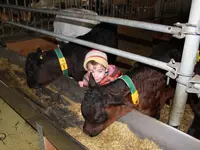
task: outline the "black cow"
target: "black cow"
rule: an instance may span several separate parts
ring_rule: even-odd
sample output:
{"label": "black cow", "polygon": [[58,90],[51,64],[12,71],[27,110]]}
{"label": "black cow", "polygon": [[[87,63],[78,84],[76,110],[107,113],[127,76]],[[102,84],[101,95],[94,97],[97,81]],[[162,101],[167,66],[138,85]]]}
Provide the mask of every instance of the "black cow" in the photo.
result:
{"label": "black cow", "polygon": [[[46,51],[48,52],[43,52],[39,49],[35,52],[31,52],[33,53],[28,54],[26,61],[25,67],[25,71],[27,78],[27,83],[30,88],[37,87],[41,85],[45,85],[62,75],[62,73],[58,60],[57,56],[54,50]],[[59,46],[63,54],[66,59],[68,66],[68,74],[69,76],[74,78],[75,81],[80,81],[83,77],[85,73],[85,71],[83,67],[83,63],[86,53],[92,49],[85,46],[80,45],[69,42],[68,44],[63,43]],[[115,25],[110,24],[106,23],[101,23],[93,27],[93,28],[90,32],[82,36],[76,38],[81,39],[104,45],[115,48],[117,48],[117,26]],[[108,54],[108,60],[110,64],[115,64],[116,59],[117,57],[116,55]]]}

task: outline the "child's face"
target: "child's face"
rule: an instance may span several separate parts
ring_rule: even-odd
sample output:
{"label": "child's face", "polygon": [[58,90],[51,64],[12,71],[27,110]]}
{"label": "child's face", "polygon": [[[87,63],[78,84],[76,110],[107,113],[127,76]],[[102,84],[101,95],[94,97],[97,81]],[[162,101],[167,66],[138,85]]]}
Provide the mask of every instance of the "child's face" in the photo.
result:
{"label": "child's face", "polygon": [[88,68],[88,72],[92,73],[93,76],[96,82],[98,83],[105,77],[106,71],[107,71],[105,67],[100,64],[93,65],[90,63],[89,62],[87,66]]}

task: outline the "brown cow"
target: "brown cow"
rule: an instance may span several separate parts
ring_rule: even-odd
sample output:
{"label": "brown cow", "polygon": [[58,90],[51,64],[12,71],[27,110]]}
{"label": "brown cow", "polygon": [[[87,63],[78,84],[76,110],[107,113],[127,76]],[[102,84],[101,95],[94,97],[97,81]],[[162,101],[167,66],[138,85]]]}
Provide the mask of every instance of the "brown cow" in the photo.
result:
{"label": "brown cow", "polygon": [[[130,90],[122,79],[118,79],[108,85],[100,86],[96,84],[92,76],[90,76],[89,87],[82,102],[81,108],[82,114],[85,120],[84,124],[83,129],[85,133],[91,136],[95,136],[97,135],[108,126],[122,116],[135,109],[145,114],[155,118],[159,118],[160,110],[164,104],[167,100],[173,97],[174,93],[174,89],[176,82],[173,80],[171,81],[169,86],[166,86],[166,80],[165,71],[146,65],[138,63],[125,75],[128,75],[132,80],[139,94],[139,104],[135,105],[132,103]],[[172,57],[177,61],[180,61],[182,52],[180,49],[180,46],[176,45],[176,41],[171,43],[163,43],[159,45],[153,50],[153,54],[149,57],[162,61],[169,62]]]}
{"label": "brown cow", "polygon": [[132,80],[139,94],[139,104],[135,105],[132,103],[130,91],[129,89],[123,80],[119,79],[116,80],[110,84],[101,87],[95,83],[92,74],[90,77],[89,85],[89,89],[86,93],[83,101],[82,102],[81,110],[84,118],[85,118],[85,122],[83,128],[85,133],[91,136],[95,136],[99,134],[103,130],[117,119],[131,111],[133,108],[145,114],[155,118],[159,117],[160,110],[167,100],[172,97],[174,93],[174,88],[166,87],[165,76],[164,74],[151,67],[141,64],[137,65],[132,71],[128,72],[127,74]]}

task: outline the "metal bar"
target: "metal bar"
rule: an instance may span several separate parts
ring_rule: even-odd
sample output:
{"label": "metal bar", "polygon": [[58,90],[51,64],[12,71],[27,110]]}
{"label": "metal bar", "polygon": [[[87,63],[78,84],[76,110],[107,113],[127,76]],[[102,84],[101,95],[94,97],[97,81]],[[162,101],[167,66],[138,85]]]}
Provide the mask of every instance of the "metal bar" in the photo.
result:
{"label": "metal bar", "polygon": [[45,150],[44,136],[43,131],[43,127],[39,124],[36,122],[36,127],[38,134],[40,146],[40,150]]}
{"label": "metal bar", "polygon": [[121,15],[122,13],[122,18],[126,17],[124,16],[125,12],[124,14],[125,9],[125,5],[123,3],[122,10],[121,8],[122,12]]}
{"label": "metal bar", "polygon": [[71,7],[70,6],[70,0],[68,0],[68,4],[67,8]]}
{"label": "metal bar", "polygon": [[43,15],[44,14],[40,13],[40,26],[42,30],[43,28],[43,18],[42,20]]}
{"label": "metal bar", "polygon": [[47,20],[48,18],[47,23],[47,29],[50,30],[50,20],[49,22],[50,18],[48,13],[47,15]]}
{"label": "metal bar", "polygon": [[159,149],[164,150],[199,150],[200,148],[200,140],[196,139],[195,138],[190,136],[185,133],[175,129],[155,119],[141,113],[135,110],[134,110],[119,119],[118,121],[122,122],[128,125],[129,129],[133,132],[139,137],[143,139],[147,139],[152,140],[157,144],[159,145]]}
{"label": "metal bar", "polygon": [[88,5],[90,11],[91,9],[92,11],[92,0],[88,0],[88,3],[89,7]]}
{"label": "metal bar", "polygon": [[74,1],[71,1],[71,9],[74,5]]}
{"label": "metal bar", "polygon": [[[22,11],[17,11],[17,18],[18,16],[17,21],[21,22],[20,21],[22,20],[23,22],[23,20],[25,16],[24,17],[24,12]],[[16,6],[18,6],[18,0],[15,0]],[[22,32],[21,28],[19,32]],[[21,13],[21,17],[20,15]]]}
{"label": "metal bar", "polygon": [[[200,36],[198,35],[188,35],[186,34],[185,42],[184,45],[182,58],[179,73],[181,74],[180,75],[177,80],[177,85],[171,113],[170,116],[169,124],[172,126],[177,127],[179,127],[180,123],[181,120],[184,112],[185,106],[187,100],[188,94],[186,91],[186,86],[185,86],[191,78],[191,77],[186,76],[192,74],[194,69],[196,58],[197,53],[200,41]],[[192,0],[192,2],[189,19],[189,24],[197,24],[200,18],[200,9],[197,7],[200,6],[200,0]],[[195,27],[190,27],[189,26],[188,31],[195,32]]]}
{"label": "metal bar", "polygon": [[116,13],[115,12],[115,6],[116,5],[112,4],[112,9],[113,13],[112,11],[112,17],[115,17]]}
{"label": "metal bar", "polygon": [[59,2],[59,9],[61,9],[61,0]]}
{"label": "metal bar", "polygon": [[97,14],[101,15],[101,0],[99,0],[98,3],[98,7],[97,11],[99,11],[99,13]]}
{"label": "metal bar", "polygon": [[[26,24],[27,26],[29,22],[28,17],[29,19],[29,11],[27,14],[26,20]],[[26,0],[24,0],[24,7],[26,7],[27,3],[26,5]],[[29,7],[28,5],[27,7]]]}
{"label": "metal bar", "polygon": [[[13,12],[11,7],[10,11],[11,17],[12,22],[13,20]],[[12,25],[10,26],[11,30],[11,35],[13,35],[13,29]]]}
{"label": "metal bar", "polygon": [[33,13],[33,18],[34,16],[33,20],[34,26],[36,29],[36,13]]}
{"label": "metal bar", "polygon": [[[2,36],[0,33],[0,38],[3,37],[4,37],[4,24],[1,20],[0,25],[0,29],[2,32]],[[3,10],[2,9],[2,11],[3,11]]]}
{"label": "metal bar", "polygon": [[74,0],[74,6],[72,7],[77,8],[77,0]]}
{"label": "metal bar", "polygon": [[[10,7],[9,12],[9,20],[12,20],[13,21],[12,9]],[[13,35],[13,30],[12,26],[10,26],[11,30],[11,35]],[[9,0],[6,0],[7,4],[8,6],[9,4]]]}
{"label": "metal bar", "polygon": [[26,7],[26,0],[24,0],[24,7]]}
{"label": "metal bar", "polygon": [[47,31],[35,28],[30,27],[25,25],[23,25],[16,23],[8,21],[5,21],[5,22],[10,24],[13,25],[37,32],[51,36],[58,38],[65,42],[69,42],[68,41],[78,44],[93,48],[99,49],[106,52],[119,56],[130,59],[146,64],[157,67],[158,68],[168,71],[173,71],[173,69],[167,65],[168,64],[161,61],[156,60],[146,57],[142,56],[127,52],[117,49],[105,46],[82,40],[74,38],[72,38],[68,36],[59,35],[52,32]]}
{"label": "metal bar", "polygon": [[[104,0],[103,7],[103,13],[102,13],[104,17],[105,13],[105,5],[106,5]],[[108,6],[108,3],[107,4]]]}
{"label": "metal bar", "polygon": [[97,4],[96,0],[94,1],[95,11],[96,13],[97,11]]}
{"label": "metal bar", "polygon": [[105,16],[109,16],[109,9],[111,4],[110,0],[108,0],[108,5],[105,6]]}
{"label": "metal bar", "polygon": [[[94,20],[98,21],[111,23],[121,25],[143,29],[154,31],[156,31],[171,34],[180,34],[181,30],[179,27],[168,26],[159,24],[143,22],[142,21],[138,21],[122,19],[109,17],[101,16],[90,15],[77,13],[73,13],[69,10],[63,11],[56,11],[44,9],[39,9],[22,7],[18,6],[10,5],[0,5],[0,7],[4,7],[17,9],[24,10],[28,11],[45,13],[50,14],[66,16],[81,18],[87,19]],[[114,7],[113,8],[114,10]]]}

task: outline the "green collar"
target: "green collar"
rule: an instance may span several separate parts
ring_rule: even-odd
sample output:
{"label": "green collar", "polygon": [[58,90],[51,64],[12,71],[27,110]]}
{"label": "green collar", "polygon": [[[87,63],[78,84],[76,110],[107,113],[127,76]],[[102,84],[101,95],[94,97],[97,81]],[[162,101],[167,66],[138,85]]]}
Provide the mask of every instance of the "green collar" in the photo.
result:
{"label": "green collar", "polygon": [[61,51],[58,47],[57,49],[56,47],[55,52],[58,58],[61,69],[63,73],[63,75],[68,76],[68,66],[66,62],[66,60]]}
{"label": "green collar", "polygon": [[135,87],[135,86],[129,76],[125,75],[118,78],[121,79],[126,83],[126,84],[129,88],[131,92],[131,96],[133,104],[137,105],[138,103],[139,105],[139,96],[138,92]]}

